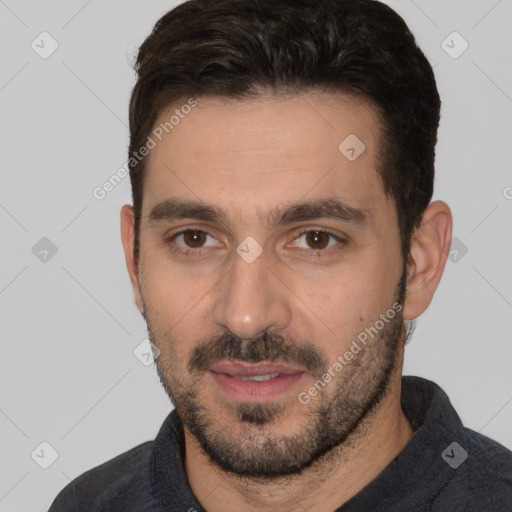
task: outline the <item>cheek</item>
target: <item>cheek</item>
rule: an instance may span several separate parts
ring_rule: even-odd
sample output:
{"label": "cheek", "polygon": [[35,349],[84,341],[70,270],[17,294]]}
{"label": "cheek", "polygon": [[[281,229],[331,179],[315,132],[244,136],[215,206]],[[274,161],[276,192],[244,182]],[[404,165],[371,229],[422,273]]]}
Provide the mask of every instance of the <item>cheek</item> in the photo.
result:
{"label": "cheek", "polygon": [[206,338],[211,322],[211,295],[214,291],[215,280],[193,278],[185,271],[165,262],[158,262],[156,257],[145,259],[144,270],[141,274],[141,287],[147,318],[155,335],[160,343],[172,343],[178,346],[179,351],[187,350],[186,346],[191,345]]}
{"label": "cheek", "polygon": [[141,259],[140,287],[143,299],[146,317],[155,336],[161,337],[167,333],[172,337],[180,318],[184,317],[187,311],[191,309],[192,298],[189,291],[182,292],[188,288],[184,284],[184,278],[167,265],[163,264],[157,257],[144,255]]}
{"label": "cheek", "polygon": [[298,324],[298,330],[308,334],[312,340],[327,351],[331,357],[336,357],[343,348],[349,345],[354,338],[367,327],[373,324],[380,315],[390,308],[394,300],[394,293],[396,284],[393,272],[385,271],[382,266],[363,265],[359,268],[354,267],[349,271],[332,275],[332,278],[313,283],[303,282],[300,287],[295,288],[297,296],[304,300],[296,302],[295,319]]}

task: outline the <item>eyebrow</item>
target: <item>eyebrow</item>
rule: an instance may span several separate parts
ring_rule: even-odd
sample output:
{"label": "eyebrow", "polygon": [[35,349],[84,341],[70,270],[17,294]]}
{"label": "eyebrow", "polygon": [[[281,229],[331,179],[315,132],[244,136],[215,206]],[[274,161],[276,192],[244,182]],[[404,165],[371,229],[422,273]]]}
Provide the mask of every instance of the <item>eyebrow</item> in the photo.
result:
{"label": "eyebrow", "polygon": [[[273,228],[294,223],[319,219],[331,219],[355,225],[361,225],[367,223],[369,216],[369,211],[365,209],[358,209],[350,206],[338,199],[328,198],[296,203],[274,209],[268,216],[267,225]],[[228,225],[227,217],[225,213],[217,207],[203,202],[177,199],[168,199],[153,207],[148,216],[150,222],[179,220],[187,218],[220,224],[226,226]]]}

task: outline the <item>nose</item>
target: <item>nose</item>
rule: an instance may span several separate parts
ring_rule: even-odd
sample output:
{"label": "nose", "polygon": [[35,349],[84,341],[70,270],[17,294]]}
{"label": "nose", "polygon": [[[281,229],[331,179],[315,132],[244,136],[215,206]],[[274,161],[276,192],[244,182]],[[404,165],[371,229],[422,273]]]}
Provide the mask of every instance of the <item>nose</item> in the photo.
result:
{"label": "nose", "polygon": [[257,259],[249,263],[237,254],[234,255],[234,261],[232,270],[221,282],[221,288],[219,296],[214,303],[213,312],[213,321],[221,327],[229,330],[243,339],[253,339],[267,330],[277,332],[287,327],[291,320],[291,311],[286,292],[287,288],[267,265],[263,252]]}

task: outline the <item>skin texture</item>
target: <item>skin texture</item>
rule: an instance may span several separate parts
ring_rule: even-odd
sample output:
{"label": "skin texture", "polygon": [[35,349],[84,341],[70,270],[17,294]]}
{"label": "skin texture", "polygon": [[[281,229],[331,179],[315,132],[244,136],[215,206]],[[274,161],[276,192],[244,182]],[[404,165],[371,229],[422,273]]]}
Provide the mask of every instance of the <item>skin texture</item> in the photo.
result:
{"label": "skin texture", "polygon": [[[346,95],[311,92],[295,96],[265,96],[249,102],[199,97],[199,105],[157,144],[148,157],[145,177],[138,266],[133,259],[134,227],[132,207],[125,205],[121,213],[121,233],[136,305],[146,319],[152,342],[161,350],[156,364],[161,381],[185,424],[187,478],[195,495],[207,511],[297,510],[332,511],[367,485],[402,449],[414,433],[399,404],[404,339],[403,320],[413,320],[428,307],[443,271],[451,239],[451,215],[447,204],[437,201],[428,206],[406,262],[402,259],[395,203],[385,195],[376,167],[376,149],[379,135],[377,114],[369,103]],[[209,364],[230,359],[290,361],[305,370],[298,382],[276,398],[242,402],[227,395],[208,372]],[[363,213],[364,222],[350,222],[323,217],[274,226],[270,213],[295,203],[334,198]],[[298,399],[350,348],[354,339],[399,303],[401,310],[374,335],[332,379],[305,404]],[[207,203],[225,212],[223,222],[187,219],[150,218],[155,206],[169,199]],[[356,134],[366,149],[352,162],[337,148],[349,134]],[[250,264],[235,250],[249,236],[263,249]],[[201,229],[210,235],[199,239],[174,235],[185,229]],[[343,240],[301,234],[302,229],[328,231]],[[175,105],[160,115],[157,125],[168,118]],[[402,276],[407,287],[407,295],[399,293]],[[197,253],[179,254],[174,247]]]}

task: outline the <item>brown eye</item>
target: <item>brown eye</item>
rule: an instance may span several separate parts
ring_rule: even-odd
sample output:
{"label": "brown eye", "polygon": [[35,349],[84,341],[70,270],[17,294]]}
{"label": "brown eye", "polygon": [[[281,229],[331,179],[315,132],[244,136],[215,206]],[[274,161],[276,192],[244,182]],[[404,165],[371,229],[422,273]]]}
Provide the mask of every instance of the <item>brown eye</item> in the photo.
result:
{"label": "brown eye", "polygon": [[193,230],[188,230],[182,234],[184,243],[189,247],[194,248],[199,248],[204,245],[206,241],[207,233],[203,231]]}
{"label": "brown eye", "polygon": [[313,254],[317,257],[332,250],[339,248],[345,243],[343,239],[329,231],[316,229],[305,229],[299,233],[297,237],[294,241],[293,246],[302,249],[306,250],[309,254]]}
{"label": "brown eye", "polygon": [[203,256],[208,253],[213,249],[222,247],[222,243],[218,242],[215,238],[206,231],[198,228],[188,228],[190,229],[185,229],[166,238],[165,242],[170,248],[174,252],[182,256],[192,257],[197,256]]}
{"label": "brown eye", "polygon": [[321,231],[311,231],[306,234],[306,242],[312,249],[316,249],[320,250],[325,248],[329,244],[330,238],[331,238],[329,234]]}

